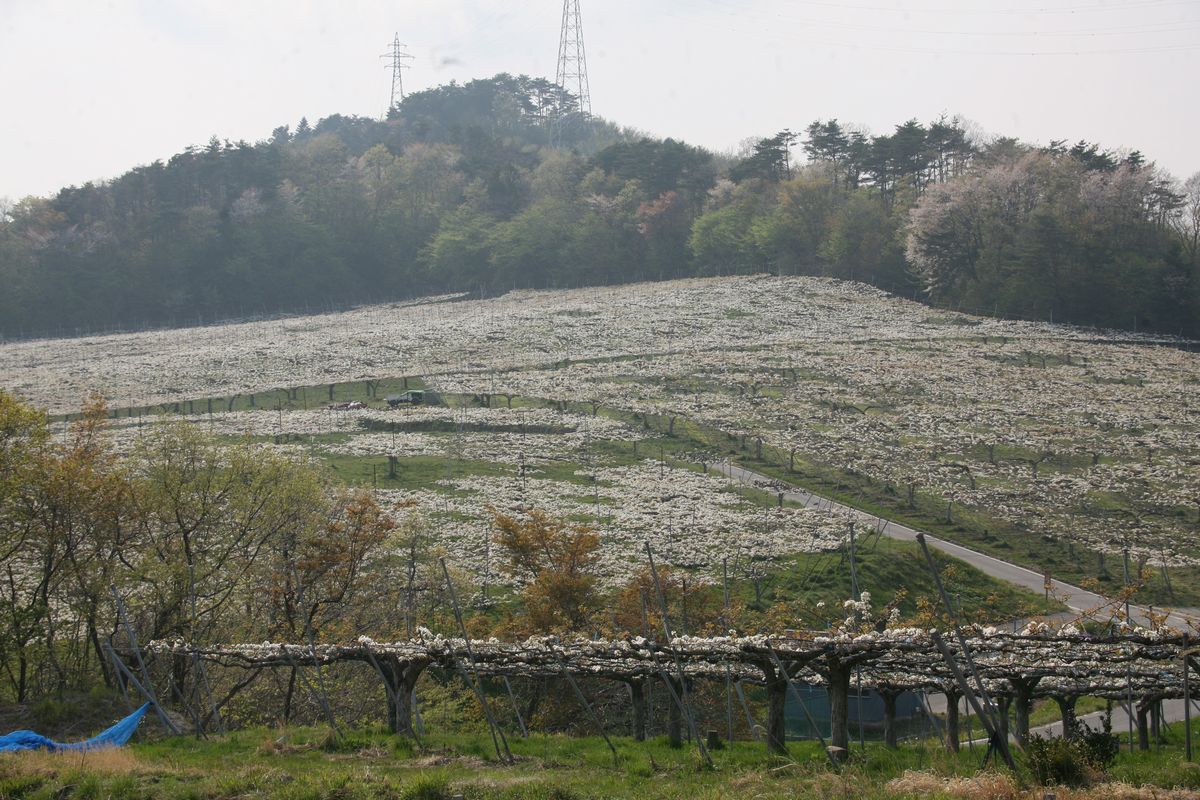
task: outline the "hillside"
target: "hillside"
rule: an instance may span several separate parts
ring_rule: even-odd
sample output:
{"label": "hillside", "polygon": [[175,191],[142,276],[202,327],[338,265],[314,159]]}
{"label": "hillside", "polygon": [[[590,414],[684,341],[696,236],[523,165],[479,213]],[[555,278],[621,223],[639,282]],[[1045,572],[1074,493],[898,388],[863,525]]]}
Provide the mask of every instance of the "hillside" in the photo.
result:
{"label": "hillside", "polygon": [[1006,137],[970,138],[961,120],[906,121],[877,136],[834,120],[815,120],[798,135],[786,130],[759,140],[734,157],[720,156],[672,139],[655,139],[574,112],[574,98],[546,80],[504,75],[412,93],[385,121],[339,116],[277,128],[261,142],[211,141],[99,184],[65,188],[52,198],[28,198],[0,210],[0,338],[164,327],[331,309],[445,292],[497,295],[515,288],[575,287],[737,273],[805,274],[848,278],[959,310],[1189,335],[1200,335],[1200,178],[1180,183],[1137,152],[1110,152],[1088,142],[1034,147]]}
{"label": "hillside", "polygon": [[[364,308],[349,312],[215,327],[3,345],[0,350],[3,385],[57,414],[72,412],[88,392],[99,391],[116,410],[110,427],[119,451],[134,449],[149,417],[178,415],[217,435],[251,437],[263,447],[315,453],[350,483],[375,485],[396,502],[417,501],[452,521],[455,542],[487,539],[485,505],[507,508],[529,503],[567,517],[602,520],[610,529],[609,570],[635,550],[648,528],[676,562],[711,568],[735,550],[766,558],[838,544],[845,524],[800,512],[749,527],[736,523],[752,508],[662,501],[670,495],[719,498],[729,482],[694,472],[700,462],[731,458],[868,508],[882,509],[1018,563],[1114,592],[1126,541],[1146,602],[1188,605],[1196,595],[1197,431],[1191,402],[1200,373],[1197,354],[1145,337],[944,313],[855,284],[822,279],[756,276],[552,292],[518,292],[493,300],[447,300]],[[382,397],[421,385],[444,394],[450,407],[388,409]],[[365,400],[366,409],[330,411],[327,403]]]}

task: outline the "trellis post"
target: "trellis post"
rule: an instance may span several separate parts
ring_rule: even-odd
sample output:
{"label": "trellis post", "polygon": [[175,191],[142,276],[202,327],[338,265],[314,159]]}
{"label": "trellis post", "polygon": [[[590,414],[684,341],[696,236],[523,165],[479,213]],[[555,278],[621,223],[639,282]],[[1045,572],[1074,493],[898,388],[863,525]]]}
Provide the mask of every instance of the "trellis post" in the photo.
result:
{"label": "trellis post", "polygon": [[619,757],[614,745],[608,736],[603,723],[595,712],[566,666],[560,658],[559,664],[560,672],[572,688],[610,750],[612,755],[615,767],[619,767]]}
{"label": "trellis post", "polygon": [[109,644],[109,652],[111,657],[129,679],[147,698],[151,702],[164,726],[177,735],[181,733],[177,726],[169,719],[159,704],[153,690],[148,671],[144,662],[136,636],[126,614],[124,605],[114,585],[109,588],[114,599],[120,622],[125,630],[136,661],[143,678],[145,685],[139,684],[132,674],[117,657],[113,648]]}
{"label": "trellis post", "polygon": [[[849,564],[852,587],[852,596],[856,601],[861,599],[857,578],[856,563],[856,548],[855,525],[854,520],[849,520]],[[860,749],[865,753],[865,738],[862,705],[862,691],[861,668],[856,668],[855,672],[857,693],[856,698]]]}
{"label": "trellis post", "polygon": [[513,709],[517,721],[520,729],[522,738],[528,738],[528,731],[524,720],[520,712],[517,701],[509,680],[507,676],[503,676],[503,681]]}
{"label": "trellis post", "polygon": [[[670,747],[680,747],[683,741],[682,730],[682,716],[680,703],[669,704],[666,730]],[[669,677],[663,677],[664,683],[672,696],[680,697],[682,692],[682,684]]]}
{"label": "trellis post", "polygon": [[513,758],[508,746],[506,738],[496,722],[490,705],[484,695],[475,662],[469,636],[465,627],[455,591],[444,558],[439,558],[451,599],[456,621],[462,634],[471,670],[470,675],[464,672],[464,676],[477,698],[488,722],[497,756],[508,763],[513,763]]}
{"label": "trellis post", "polygon": [[176,735],[181,735],[180,731],[165,713],[157,701],[152,689],[147,686],[143,686],[118,657],[110,644],[105,642],[110,657],[123,675],[153,706],[157,714],[166,728]]}
{"label": "trellis post", "polygon": [[[732,680],[729,674],[729,667],[726,663],[726,704],[727,740],[731,742],[734,740],[734,728],[733,695]],[[722,558],[723,602],[722,624],[726,636],[730,629],[729,617],[730,601],[728,578],[728,556]]]}
{"label": "trellis post", "polygon": [[[688,724],[690,734],[695,742],[702,756],[710,768],[713,764],[712,759],[698,734],[689,703],[683,667],[681,662],[676,658],[676,664],[679,676],[680,692],[677,698],[672,687],[668,685],[668,689],[679,704]],[[672,638],[667,607],[664,594],[657,573],[649,541],[645,541],[644,545],[656,590],[656,594],[661,611],[663,624],[668,646],[671,645]],[[671,646],[672,654],[675,654],[674,646]]]}
{"label": "trellis post", "polygon": [[1191,718],[1191,707],[1189,677],[1189,665],[1190,653],[1188,645],[1188,634],[1183,634],[1182,670],[1184,715],[1185,727],[1185,746],[1186,760],[1190,762],[1193,756],[1192,745]]}
{"label": "trellis post", "polygon": [[304,633],[316,672],[318,695],[319,702],[336,737],[340,738],[342,734],[328,700],[328,693],[325,685],[323,672],[316,651],[315,638],[312,627],[312,615],[304,601],[304,586],[300,580],[296,564],[292,560],[290,566],[297,593],[297,604],[300,608],[305,610],[304,623]]}
{"label": "trellis post", "polygon": [[918,532],[916,538],[924,554],[929,568],[965,659],[979,691],[978,700],[965,678],[958,669],[953,657],[940,636],[936,631],[932,633],[932,638],[972,708],[980,719],[989,735],[989,754],[992,748],[999,751],[1007,766],[1016,774],[1017,769],[1008,746],[1008,742],[998,736],[992,716],[994,708],[986,691],[982,680],[975,668],[966,639],[958,623],[954,609],[949,600],[940,576],[934,563],[923,534]]}

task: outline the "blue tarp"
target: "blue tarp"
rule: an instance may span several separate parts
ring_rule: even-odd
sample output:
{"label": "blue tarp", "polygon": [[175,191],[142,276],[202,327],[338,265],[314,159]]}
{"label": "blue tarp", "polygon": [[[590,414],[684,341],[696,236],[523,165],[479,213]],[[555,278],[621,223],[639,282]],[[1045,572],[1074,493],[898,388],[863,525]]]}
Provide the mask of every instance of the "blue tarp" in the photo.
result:
{"label": "blue tarp", "polygon": [[0,738],[0,752],[44,749],[52,751],[81,751],[120,746],[126,743],[135,731],[150,705],[146,703],[130,715],[91,739],[74,743],[62,743],[56,742],[32,731],[18,730]]}

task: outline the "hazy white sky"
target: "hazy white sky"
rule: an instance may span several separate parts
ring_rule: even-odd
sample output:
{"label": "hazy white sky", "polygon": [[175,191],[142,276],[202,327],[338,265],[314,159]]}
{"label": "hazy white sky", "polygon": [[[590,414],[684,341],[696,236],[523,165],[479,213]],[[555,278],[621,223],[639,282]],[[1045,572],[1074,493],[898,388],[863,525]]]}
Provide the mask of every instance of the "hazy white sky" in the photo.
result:
{"label": "hazy white sky", "polygon": [[[661,0],[582,0],[582,11],[594,112],[625,125],[724,151],[744,140],[831,116],[882,132],[911,117],[927,122],[943,113],[963,115],[990,131],[1044,144],[1054,138],[1098,140],[1103,146],[1137,148],[1182,179],[1200,169],[1200,0]],[[391,3],[314,0],[0,0],[0,196],[48,195],[61,186],[114,177],[132,166],[162,158],[210,138],[259,140],[279,125],[336,113],[379,116],[387,106],[391,75],[380,58],[397,32],[416,58],[404,77],[409,90],[506,72],[554,77],[562,3],[558,0],[395,0]]]}

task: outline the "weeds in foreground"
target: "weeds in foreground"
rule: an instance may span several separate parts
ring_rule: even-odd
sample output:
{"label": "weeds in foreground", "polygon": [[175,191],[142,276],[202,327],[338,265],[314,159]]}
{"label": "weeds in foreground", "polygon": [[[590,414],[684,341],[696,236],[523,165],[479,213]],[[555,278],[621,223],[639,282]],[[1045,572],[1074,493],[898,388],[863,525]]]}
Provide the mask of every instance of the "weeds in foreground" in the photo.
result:
{"label": "weeds in foreground", "polygon": [[[421,746],[375,729],[351,729],[334,741],[320,728],[246,730],[207,740],[175,738],[120,749],[82,754],[23,753],[0,756],[0,799],[223,800],[258,798],[278,800],[448,800],[459,793],[467,800],[599,800],[603,798],[650,798],[666,800],[715,800],[732,797],[891,800],[928,797],[970,800],[1041,800],[1044,790],[1018,781],[1001,769],[977,773],[978,753],[951,754],[925,741],[890,751],[872,744],[838,772],[831,771],[818,746],[810,742],[789,743],[789,758],[768,760],[759,744],[738,741],[713,752],[716,769],[701,769],[694,748],[672,749],[664,738],[641,743],[616,737],[621,766],[615,769],[602,739],[537,734],[512,740],[516,764],[495,762],[477,735],[428,735]],[[1054,788],[1058,800],[1140,800],[1153,797],[1168,800],[1200,797],[1200,767],[1183,761],[1180,745],[1164,745],[1160,751],[1121,755],[1108,771],[1112,781],[1085,789]]]}

